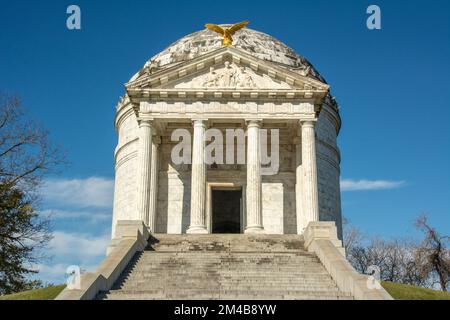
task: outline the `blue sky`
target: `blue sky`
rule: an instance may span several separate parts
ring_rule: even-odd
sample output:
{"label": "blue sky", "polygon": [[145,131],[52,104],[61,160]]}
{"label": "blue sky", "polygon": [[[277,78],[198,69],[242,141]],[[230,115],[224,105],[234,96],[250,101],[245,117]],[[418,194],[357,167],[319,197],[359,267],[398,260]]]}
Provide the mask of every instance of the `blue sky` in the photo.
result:
{"label": "blue sky", "polygon": [[[49,251],[54,258],[41,264],[42,279],[61,283],[66,265],[79,264],[91,270],[102,258],[110,233],[113,180],[113,151],[117,140],[113,127],[114,110],[118,97],[124,93],[123,85],[148,59],[184,35],[203,28],[204,22],[229,23],[249,19],[252,28],[269,34],[284,42],[311,61],[329,83],[340,105],[343,124],[339,139],[343,185],[342,202],[344,216],[368,233],[389,237],[418,236],[412,224],[417,214],[428,213],[433,224],[448,235],[450,228],[450,141],[449,109],[450,1],[251,1],[227,1],[227,5],[205,1],[40,1],[0,1],[0,90],[20,94],[31,116],[49,129],[53,140],[67,150],[71,165],[58,176],[51,177],[44,188],[43,214],[51,213],[55,232]],[[69,31],[66,27],[66,8],[71,4],[79,4],[82,14],[82,31]],[[382,30],[367,30],[366,25],[366,9],[371,3],[380,6],[382,15]]]}

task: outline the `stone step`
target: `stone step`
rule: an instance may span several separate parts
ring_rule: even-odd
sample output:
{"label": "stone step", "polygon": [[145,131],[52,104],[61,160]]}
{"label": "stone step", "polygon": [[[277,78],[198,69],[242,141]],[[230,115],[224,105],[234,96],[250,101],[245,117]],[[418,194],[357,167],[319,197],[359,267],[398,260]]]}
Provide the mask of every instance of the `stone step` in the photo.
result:
{"label": "stone step", "polygon": [[238,267],[234,266],[224,266],[220,264],[214,265],[206,265],[208,266],[194,264],[162,265],[159,264],[155,266],[149,265],[137,266],[130,270],[137,272],[164,272],[168,274],[173,274],[177,272],[185,273],[191,271],[188,269],[193,269],[192,271],[198,274],[207,272],[208,273],[213,273],[220,271],[231,273],[238,273],[269,274],[274,271],[280,274],[298,275],[319,274],[327,274],[326,271],[318,270],[313,266],[301,267],[280,267],[274,266],[272,267],[268,266],[262,267],[258,266],[244,265]]}
{"label": "stone step", "polygon": [[224,263],[219,262],[197,261],[183,260],[171,261],[173,260],[165,261],[147,261],[143,260],[137,262],[140,262],[132,265],[137,266],[158,266],[166,268],[166,267],[177,266],[214,267],[221,266],[225,268],[233,267],[238,268],[242,268],[244,267],[256,269],[261,268],[268,268],[275,267],[279,268],[298,269],[310,267],[317,267],[318,262],[297,263],[291,262],[278,262],[270,263],[263,261],[259,262],[222,262]]}
{"label": "stone step", "polygon": [[318,261],[314,259],[279,259],[275,258],[271,261],[269,261],[270,257],[257,257],[252,259],[232,258],[210,258],[206,257],[202,260],[201,257],[194,257],[178,256],[176,257],[149,257],[141,258],[137,260],[142,264],[151,263],[162,263],[166,264],[175,263],[190,263],[207,264],[238,265],[246,264],[253,265],[277,265],[282,266],[285,264],[293,267],[297,265],[317,265]]}
{"label": "stone step", "polygon": [[288,295],[272,296],[260,295],[256,296],[242,295],[199,295],[194,297],[190,296],[171,296],[163,295],[149,296],[145,294],[138,295],[134,294],[114,295],[107,294],[105,295],[101,295],[99,299],[112,300],[188,300],[226,300],[265,300],[269,301],[284,300],[353,300],[353,297],[334,295],[328,295],[324,294],[319,296],[297,295]]}
{"label": "stone step", "polygon": [[193,251],[197,252],[202,251],[241,251],[245,252],[257,250],[258,251],[272,251],[281,250],[282,252],[291,251],[304,251],[303,246],[304,242],[302,237],[297,235],[234,235],[155,235],[155,240],[151,241],[149,248],[156,251],[163,251],[163,250],[180,252],[183,251]]}
{"label": "stone step", "polygon": [[247,253],[237,252],[214,252],[216,253],[208,252],[167,252],[153,251],[155,252],[144,251],[142,257],[155,258],[162,257],[160,258],[169,257],[177,257],[182,256],[196,258],[202,257],[203,258],[242,258],[246,259],[257,258],[264,258],[287,259],[287,260],[294,259],[302,259],[309,260],[307,259],[317,260],[317,257],[313,255],[300,254],[292,253],[263,253],[251,252]]}
{"label": "stone step", "polygon": [[331,293],[327,291],[319,292],[300,291],[264,292],[260,292],[226,291],[196,292],[198,293],[188,292],[168,292],[160,291],[156,292],[150,291],[110,291],[100,295],[101,298],[105,298],[113,300],[138,300],[170,299],[183,300],[209,300],[213,299],[218,300],[273,300],[349,300],[353,298],[347,295],[335,293]]}
{"label": "stone step", "polygon": [[[240,294],[245,293],[250,294],[262,294],[260,293],[279,295],[288,294],[307,293],[311,295],[319,295],[325,292],[330,292],[329,288],[325,288],[324,290],[313,290],[315,291],[298,289],[288,290],[282,290],[274,288],[267,290],[249,290],[246,288],[233,288],[229,289],[215,288],[201,288],[153,288],[139,289],[141,288],[133,289],[117,289],[109,290],[109,293],[120,294],[124,293],[139,294],[145,293],[150,295],[162,293],[167,294],[177,294],[181,295],[196,294],[200,293],[205,294],[214,294],[218,293],[223,294]],[[339,291],[334,291],[337,293]]]}
{"label": "stone step", "polygon": [[290,244],[303,244],[304,242],[303,236],[299,235],[289,235],[285,234],[281,235],[259,234],[260,235],[240,234],[186,234],[155,234],[149,241],[151,246],[157,245],[177,243],[190,243],[200,245],[214,243],[220,243],[224,244],[233,243],[239,244],[248,243],[263,243],[271,245]]}
{"label": "stone step", "polygon": [[208,258],[204,259],[185,257],[175,257],[159,258],[153,259],[151,257],[147,258],[139,259],[138,261],[140,265],[150,265],[159,264],[163,265],[180,264],[184,264],[211,265],[236,266],[240,267],[247,265],[257,267],[272,266],[287,267],[292,268],[304,266],[304,267],[311,266],[316,266],[319,261],[309,260],[301,260],[293,259],[289,260],[273,259],[273,261],[267,261],[271,258],[256,258],[251,260],[237,259],[210,259]]}
{"label": "stone step", "polygon": [[[339,292],[338,288],[330,285],[318,286],[319,285],[307,286],[293,286],[261,285],[257,286],[253,285],[246,286],[242,285],[240,286],[206,285],[201,285],[195,287],[199,291],[194,291],[197,293],[200,291],[210,290],[212,289],[226,291],[264,292],[280,291],[283,292],[297,291],[314,292],[321,292],[325,291],[330,292]],[[120,287],[115,287],[114,290],[137,291],[147,291],[152,289],[157,290],[162,290],[164,291],[174,287],[171,285],[167,285],[159,284],[161,285],[143,286],[139,286],[127,285]],[[184,285],[177,285],[176,288],[180,291],[186,290],[192,288],[192,286]]]}
{"label": "stone step", "polygon": [[218,270],[212,269],[203,269],[189,270],[189,268],[185,268],[181,270],[175,268],[171,269],[155,269],[143,267],[141,268],[132,270],[133,273],[140,276],[148,274],[149,275],[153,274],[164,275],[171,277],[177,275],[185,275],[189,274],[192,276],[197,276],[201,277],[209,275],[218,275],[219,273],[223,276],[234,276],[232,275],[242,276],[269,277],[273,276],[277,278],[284,276],[292,278],[299,277],[313,277],[328,276],[327,272],[319,269],[316,273],[314,269],[300,270],[283,270],[277,269],[265,270],[261,269],[257,270],[250,270],[234,269],[236,270],[222,269]]}
{"label": "stone step", "polygon": [[[153,254],[144,255],[138,259],[141,261],[150,261],[173,260],[181,260],[183,259],[195,261],[209,261],[232,262],[243,262],[264,261],[265,259],[268,263],[273,261],[282,262],[296,262],[300,263],[305,262],[318,262],[318,259],[316,257],[296,256],[273,256],[269,255],[239,256],[235,254],[231,255],[214,255],[200,254],[196,255],[188,254],[174,254],[157,253]],[[271,259],[271,261],[266,260]]]}
{"label": "stone step", "polygon": [[202,260],[201,257],[194,257],[178,256],[176,257],[146,257],[137,259],[140,265],[151,264],[183,264],[196,264],[205,265],[218,264],[226,266],[229,265],[254,265],[263,267],[264,266],[272,266],[277,265],[281,267],[285,266],[289,267],[304,266],[316,266],[319,261],[312,259],[280,259],[274,258],[271,262],[268,257],[248,259],[236,258],[215,258],[213,259],[206,257]]}
{"label": "stone step", "polygon": [[157,283],[149,285],[150,284],[132,283],[127,283],[123,284],[119,284],[113,287],[113,289],[119,289],[142,290],[157,288],[161,289],[162,288],[169,289],[174,287],[180,289],[188,289],[193,287],[198,288],[206,289],[211,288],[218,288],[226,290],[237,289],[245,289],[249,291],[253,288],[255,291],[260,290],[269,290],[278,288],[284,290],[290,289],[291,290],[302,290],[319,291],[327,289],[331,291],[338,291],[337,287],[330,283],[318,284],[313,283],[309,284],[277,285],[279,284],[261,284],[257,285],[253,284],[228,284],[206,283],[189,284]]}
{"label": "stone step", "polygon": [[169,280],[165,281],[164,280],[158,281],[150,281],[137,279],[131,280],[127,280],[123,282],[117,282],[117,285],[121,287],[129,286],[140,287],[165,286],[163,287],[176,286],[198,286],[202,285],[221,286],[221,287],[228,286],[232,287],[235,286],[245,286],[249,287],[252,286],[256,287],[261,286],[278,286],[284,288],[290,286],[296,286],[300,287],[307,286],[318,286],[335,287],[334,283],[331,279],[326,281],[292,281],[290,284],[286,281],[282,282],[272,281],[237,281],[239,280],[231,281],[223,280],[219,279],[213,280],[208,280],[196,279],[188,281],[183,281],[181,278],[180,281]]}
{"label": "stone step", "polygon": [[225,267],[232,266],[237,266],[241,267],[247,265],[253,267],[271,267],[275,266],[293,268],[313,266],[317,266],[318,261],[296,261],[294,260],[290,261],[286,261],[274,259],[275,260],[270,262],[265,259],[270,259],[268,258],[251,260],[244,261],[239,259],[231,260],[211,260],[207,259],[203,260],[195,259],[191,259],[183,257],[180,257],[175,259],[170,258],[157,260],[158,259],[144,259],[138,260],[140,265],[161,265],[168,266],[176,264],[177,265],[196,265],[211,266],[220,265]]}
{"label": "stone step", "polygon": [[281,278],[273,277],[269,278],[261,277],[243,277],[236,275],[226,277],[218,275],[198,277],[194,277],[182,275],[172,276],[161,276],[157,275],[151,276],[146,275],[140,276],[130,275],[122,278],[123,280],[128,282],[155,283],[163,282],[164,283],[193,283],[207,281],[211,280],[211,281],[229,284],[247,283],[249,284],[256,283],[271,283],[288,284],[292,283],[296,284],[319,283],[334,283],[331,277],[327,276],[322,277],[298,278],[293,278],[285,277]]}
{"label": "stone step", "polygon": [[219,283],[223,285],[248,285],[267,284],[290,285],[288,284],[297,285],[302,285],[315,284],[326,285],[330,284],[334,285],[334,281],[330,278],[322,279],[291,279],[291,280],[287,278],[283,279],[277,279],[275,278],[267,280],[261,278],[252,280],[244,279],[240,277],[234,277],[229,279],[220,277],[210,278],[204,277],[203,279],[193,278],[182,279],[174,278],[166,278],[160,279],[156,278],[144,278],[134,277],[125,279],[127,283],[145,285],[145,284],[154,285],[161,283],[165,284],[196,283]]}
{"label": "stone step", "polygon": [[215,281],[220,281],[228,283],[254,283],[263,282],[267,283],[271,282],[284,283],[307,283],[312,282],[321,283],[333,281],[330,276],[326,275],[321,276],[299,277],[290,277],[286,275],[279,277],[273,275],[267,276],[239,274],[234,274],[226,275],[215,273],[210,273],[199,275],[193,275],[187,271],[186,273],[170,275],[163,275],[159,274],[149,275],[145,273],[141,273],[129,275],[123,275],[122,280],[132,282],[132,281],[155,282],[194,282],[203,281],[203,279],[211,279]]}

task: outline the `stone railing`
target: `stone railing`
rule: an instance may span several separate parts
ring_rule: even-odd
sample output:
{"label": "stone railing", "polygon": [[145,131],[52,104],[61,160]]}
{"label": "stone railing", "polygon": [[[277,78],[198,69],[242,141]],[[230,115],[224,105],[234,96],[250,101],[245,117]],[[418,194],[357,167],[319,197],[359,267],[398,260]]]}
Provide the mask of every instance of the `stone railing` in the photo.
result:
{"label": "stone railing", "polygon": [[337,238],[337,230],[334,222],[310,222],[304,232],[305,247],[307,250],[316,254],[339,288],[342,292],[350,294],[357,300],[391,300],[393,299],[385,289],[379,286],[379,289],[368,285],[369,281],[369,276],[358,273],[350,264],[345,257],[345,251],[342,246],[342,242]]}
{"label": "stone railing", "polygon": [[80,280],[80,286],[75,289],[65,289],[57,296],[56,300],[94,300],[98,293],[109,290],[120,276],[131,260],[136,252],[144,250],[147,245],[149,234],[146,226],[141,221],[118,221],[116,227],[116,238],[112,240],[111,244],[108,248],[107,252],[107,256],[100,265],[95,272],[83,274]]}

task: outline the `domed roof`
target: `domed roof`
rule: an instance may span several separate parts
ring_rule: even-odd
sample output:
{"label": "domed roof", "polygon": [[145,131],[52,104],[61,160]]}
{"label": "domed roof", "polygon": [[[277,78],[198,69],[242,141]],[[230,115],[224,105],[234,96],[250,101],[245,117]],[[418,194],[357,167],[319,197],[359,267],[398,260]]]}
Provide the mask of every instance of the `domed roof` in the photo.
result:
{"label": "domed roof", "polygon": [[[296,71],[303,74],[307,73],[309,76],[326,83],[314,67],[303,57],[297,54],[294,50],[275,38],[264,33],[247,28],[245,28],[236,32],[233,36],[233,43],[234,47],[244,50],[251,55],[259,59],[271,62],[295,72]],[[221,48],[222,44],[222,36],[219,34],[208,29],[205,29],[200,31],[190,34],[180,39],[158,54],[153,57],[145,64],[144,69],[151,73],[158,71],[185,61],[188,61],[208,52]],[[231,25],[224,24],[220,27],[230,27]]]}

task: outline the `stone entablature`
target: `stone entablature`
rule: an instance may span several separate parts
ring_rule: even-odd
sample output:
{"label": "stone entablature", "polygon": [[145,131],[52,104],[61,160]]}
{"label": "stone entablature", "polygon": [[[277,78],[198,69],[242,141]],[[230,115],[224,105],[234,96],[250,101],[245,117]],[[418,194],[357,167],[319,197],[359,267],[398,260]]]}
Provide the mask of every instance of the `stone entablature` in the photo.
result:
{"label": "stone entablature", "polygon": [[190,119],[200,115],[209,119],[239,119],[256,118],[272,120],[297,120],[301,119],[308,120],[315,120],[317,107],[310,102],[300,102],[294,103],[284,102],[277,104],[270,102],[259,103],[250,101],[246,102],[232,101],[189,101],[185,102],[181,101],[172,101],[156,101],[142,102],[140,108],[145,108],[151,111],[151,117],[154,119]]}

